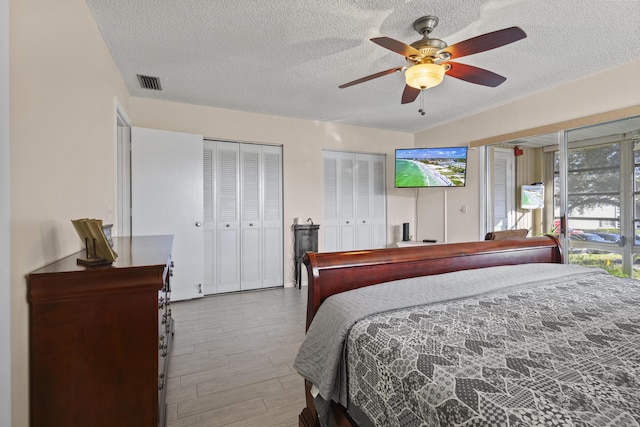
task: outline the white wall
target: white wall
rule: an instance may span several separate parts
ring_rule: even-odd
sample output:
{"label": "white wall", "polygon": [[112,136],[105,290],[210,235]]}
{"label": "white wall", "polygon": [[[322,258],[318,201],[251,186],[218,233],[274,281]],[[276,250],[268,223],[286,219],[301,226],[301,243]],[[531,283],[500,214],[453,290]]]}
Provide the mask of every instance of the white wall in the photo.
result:
{"label": "white wall", "polygon": [[[1,0],[10,3],[10,81],[10,192],[11,242],[9,251],[3,235],[0,247],[11,254],[9,299],[11,318],[11,354],[11,411],[2,411],[1,417],[11,417],[11,426],[29,425],[28,330],[28,312],[26,275],[37,268],[80,249],[80,243],[69,220],[80,217],[108,218],[108,206],[115,206],[116,170],[116,127],[115,98],[119,99],[135,125],[199,133],[215,138],[280,144],[284,146],[285,166],[285,226],[290,225],[294,217],[311,217],[321,222],[321,148],[327,148],[388,154],[391,171],[393,147],[413,146],[413,135],[345,126],[271,117],[186,105],[135,100],[136,115],[131,114],[129,95],[84,0],[61,0],[54,2],[31,0]],[[395,191],[389,177],[389,225],[413,220],[413,198]],[[0,187],[0,197],[8,199],[9,193]],[[8,152],[0,139],[3,157]],[[1,274],[8,274],[9,269],[2,269]],[[0,185],[7,185],[3,177]],[[0,24],[4,32],[8,27]]]}
{"label": "white wall", "polygon": [[[127,108],[128,98],[123,82],[84,0],[39,1],[35,0],[10,0],[10,98],[11,231],[11,290],[11,424],[0,421],[0,425],[27,426],[29,398],[28,389],[28,333],[29,329],[26,274],[46,264],[80,249],[80,242],[70,222],[72,218],[87,217],[105,218],[108,205],[115,204],[115,182],[116,130],[114,96]],[[0,22],[0,31],[6,32],[7,26]],[[9,413],[1,408],[0,418]],[[7,383],[3,374],[0,388]],[[0,197],[6,197],[5,191],[0,189]],[[4,233],[0,239],[4,248]],[[0,226],[5,227],[4,215]],[[4,176],[4,163],[0,168]]]}
{"label": "white wall", "polygon": [[[439,144],[454,145],[466,145],[471,141],[482,139],[624,108],[640,105],[640,59],[614,69],[503,105],[499,107],[430,129],[415,136],[415,146],[431,146],[435,140]],[[442,236],[446,235],[449,242],[476,240],[480,239],[479,204],[479,188],[481,168],[478,163],[478,149],[471,149],[467,177],[467,188],[447,189],[447,207],[431,202],[421,194],[419,200],[418,214],[421,227],[417,235],[429,234],[424,228],[427,218],[440,218],[445,211],[447,216],[438,223],[429,225],[434,229],[439,228]],[[467,207],[467,214],[462,214],[459,210],[464,203]],[[437,199],[442,197],[436,191],[430,197]],[[426,189],[421,192],[431,191]]]}
{"label": "white wall", "polygon": [[11,425],[11,324],[10,271],[11,267],[10,236],[10,124],[9,77],[9,0],[0,0],[0,237],[0,376],[3,380],[0,384],[0,425],[5,426]]}
{"label": "white wall", "polygon": [[414,192],[406,189],[395,189],[393,178],[395,148],[413,147],[413,134],[387,131],[235,111],[185,104],[131,97],[129,114],[134,126],[201,134],[207,138],[283,145],[283,189],[285,238],[284,245],[284,261],[285,283],[290,285],[294,281],[293,260],[293,236],[291,226],[295,217],[310,218],[320,224],[319,249],[323,248],[322,233],[322,149],[328,149],[387,154],[387,241],[392,242],[400,224],[414,221]]}

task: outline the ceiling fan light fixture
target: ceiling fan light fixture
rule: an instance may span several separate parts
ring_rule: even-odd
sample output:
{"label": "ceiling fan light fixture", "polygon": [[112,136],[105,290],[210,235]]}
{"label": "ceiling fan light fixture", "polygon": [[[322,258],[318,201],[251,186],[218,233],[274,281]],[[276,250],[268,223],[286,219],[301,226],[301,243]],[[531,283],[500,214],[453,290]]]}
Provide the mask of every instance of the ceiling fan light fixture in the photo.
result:
{"label": "ceiling fan light fixture", "polygon": [[410,67],[405,71],[405,76],[406,84],[414,88],[422,90],[434,87],[440,84],[444,78],[445,70],[441,65],[430,63],[426,63],[422,64],[418,64]]}

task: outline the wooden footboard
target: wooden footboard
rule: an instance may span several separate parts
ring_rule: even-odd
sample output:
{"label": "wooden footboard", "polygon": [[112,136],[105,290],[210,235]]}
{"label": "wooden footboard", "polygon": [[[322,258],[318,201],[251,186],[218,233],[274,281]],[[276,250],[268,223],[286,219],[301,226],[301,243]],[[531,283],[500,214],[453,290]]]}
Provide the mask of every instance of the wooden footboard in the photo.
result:
{"label": "wooden footboard", "polygon": [[[326,298],[334,294],[370,285],[407,278],[501,265],[509,265],[531,263],[563,263],[558,240],[551,236],[540,237],[511,240],[497,240],[359,251],[320,253],[309,252],[303,256],[308,275],[308,295],[306,325],[307,330],[319,307]],[[316,411],[310,392],[310,384],[305,381],[306,407],[299,416],[299,425],[307,427],[318,426]],[[352,426],[343,408],[336,408],[339,419],[336,420],[336,426]]]}

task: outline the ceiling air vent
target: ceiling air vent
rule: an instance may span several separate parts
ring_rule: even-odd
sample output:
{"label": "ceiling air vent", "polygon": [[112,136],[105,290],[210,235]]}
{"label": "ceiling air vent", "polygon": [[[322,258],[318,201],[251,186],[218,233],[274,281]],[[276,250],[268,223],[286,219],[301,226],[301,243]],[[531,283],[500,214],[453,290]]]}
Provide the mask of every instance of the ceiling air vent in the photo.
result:
{"label": "ceiling air vent", "polygon": [[137,73],[137,77],[141,87],[144,89],[157,90],[161,91],[162,89],[160,81],[158,77],[149,76],[138,74]]}

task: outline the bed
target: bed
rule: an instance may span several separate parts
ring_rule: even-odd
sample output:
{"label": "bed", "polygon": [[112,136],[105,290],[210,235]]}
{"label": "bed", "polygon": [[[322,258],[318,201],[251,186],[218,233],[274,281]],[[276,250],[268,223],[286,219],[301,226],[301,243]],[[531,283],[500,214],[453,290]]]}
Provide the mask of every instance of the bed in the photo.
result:
{"label": "bed", "polygon": [[304,260],[308,274],[307,334],[293,365],[305,379],[306,406],[299,416],[299,426],[496,426],[560,425],[575,426],[640,426],[640,293],[636,280],[611,277],[604,270],[563,264],[558,241],[548,236],[523,239],[487,241],[362,251],[306,254]]}

